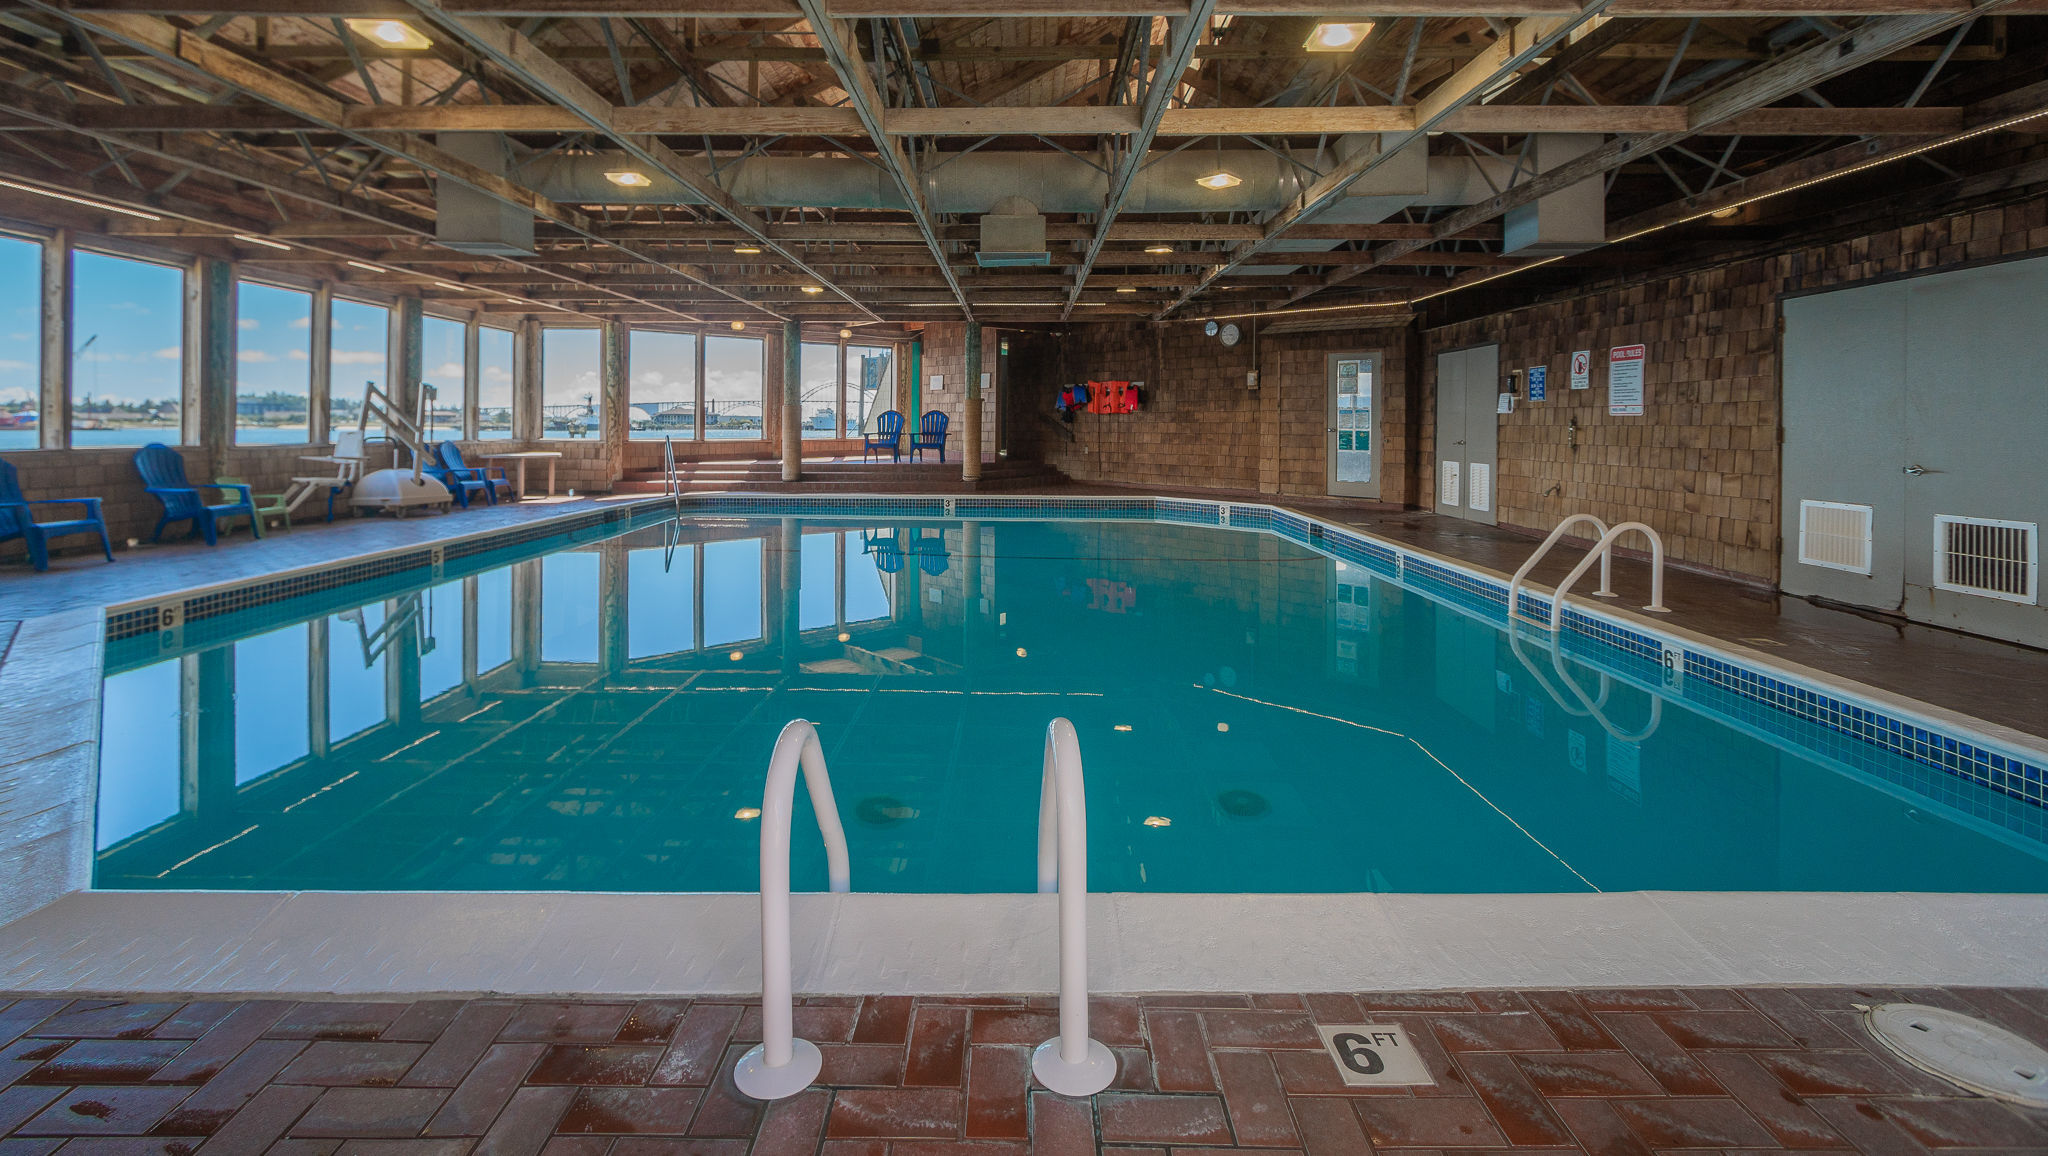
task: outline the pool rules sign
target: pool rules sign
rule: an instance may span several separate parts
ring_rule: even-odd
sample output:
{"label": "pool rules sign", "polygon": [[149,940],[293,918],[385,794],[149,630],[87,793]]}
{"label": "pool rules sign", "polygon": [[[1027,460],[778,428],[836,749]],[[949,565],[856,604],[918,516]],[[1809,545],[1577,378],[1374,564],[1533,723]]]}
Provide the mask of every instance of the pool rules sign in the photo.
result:
{"label": "pool rules sign", "polygon": [[1435,1084],[1422,1057],[1418,1054],[1401,1026],[1394,1024],[1365,1024],[1361,1025],[1318,1025],[1317,1029],[1346,1086],[1427,1086]]}
{"label": "pool rules sign", "polygon": [[1611,348],[1609,358],[1608,387],[1609,412],[1611,416],[1644,416],[1644,371],[1647,352],[1645,345],[1637,344]]}

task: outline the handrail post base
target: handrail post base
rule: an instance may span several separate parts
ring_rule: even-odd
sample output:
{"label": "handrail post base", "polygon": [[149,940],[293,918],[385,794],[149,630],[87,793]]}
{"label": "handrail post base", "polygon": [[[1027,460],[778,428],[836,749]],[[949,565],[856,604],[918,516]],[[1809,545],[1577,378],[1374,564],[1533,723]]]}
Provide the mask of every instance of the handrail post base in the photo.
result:
{"label": "handrail post base", "polygon": [[1106,1089],[1116,1076],[1117,1062],[1114,1054],[1105,1045],[1091,1038],[1087,1040],[1087,1057],[1078,1064],[1068,1062],[1061,1057],[1061,1039],[1056,1036],[1040,1045],[1033,1053],[1032,1072],[1041,1084],[1059,1094],[1076,1097],[1091,1096]]}
{"label": "handrail post base", "polygon": [[766,1064],[765,1044],[757,1045],[744,1054],[737,1063],[734,1072],[735,1084],[742,1093],[757,1100],[770,1101],[789,1097],[806,1089],[815,1081],[822,1067],[822,1055],[817,1046],[802,1038],[793,1038],[791,1062],[780,1067],[771,1067]]}

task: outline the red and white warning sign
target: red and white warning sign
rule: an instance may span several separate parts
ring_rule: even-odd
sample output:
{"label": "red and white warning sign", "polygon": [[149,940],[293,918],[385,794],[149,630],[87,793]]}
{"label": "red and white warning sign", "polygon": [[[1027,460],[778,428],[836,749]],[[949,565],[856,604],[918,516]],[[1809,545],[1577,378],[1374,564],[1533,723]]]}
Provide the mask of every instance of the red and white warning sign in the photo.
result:
{"label": "red and white warning sign", "polygon": [[1573,390],[1589,389],[1590,381],[1590,351],[1576,351],[1571,355],[1569,381],[1569,388]]}

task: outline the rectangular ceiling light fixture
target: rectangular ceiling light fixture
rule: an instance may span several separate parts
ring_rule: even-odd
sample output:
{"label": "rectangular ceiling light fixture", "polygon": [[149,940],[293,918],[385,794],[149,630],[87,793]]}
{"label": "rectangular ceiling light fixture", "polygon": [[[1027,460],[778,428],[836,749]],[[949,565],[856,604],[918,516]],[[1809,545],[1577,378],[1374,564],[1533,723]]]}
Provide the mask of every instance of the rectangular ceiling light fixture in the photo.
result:
{"label": "rectangular ceiling light fixture", "polygon": [[1374,22],[1325,22],[1316,24],[1302,46],[1309,52],[1337,53],[1354,51],[1373,30]]}

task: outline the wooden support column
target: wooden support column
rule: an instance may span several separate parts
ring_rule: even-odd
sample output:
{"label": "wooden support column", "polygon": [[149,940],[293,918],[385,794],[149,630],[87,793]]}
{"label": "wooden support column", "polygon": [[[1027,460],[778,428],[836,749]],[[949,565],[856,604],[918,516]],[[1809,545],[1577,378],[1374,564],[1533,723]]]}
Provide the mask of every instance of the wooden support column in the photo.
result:
{"label": "wooden support column", "polygon": [[790,320],[783,323],[780,340],[779,357],[775,359],[779,367],[780,422],[782,477],[783,482],[798,482],[802,477],[801,352],[801,329],[799,321]]}
{"label": "wooden support column", "polygon": [[980,479],[982,468],[981,454],[982,400],[981,380],[982,352],[982,325],[971,320],[965,324],[965,399],[962,417],[962,439],[960,455],[963,482],[971,485]]}
{"label": "wooden support column", "polygon": [[201,450],[200,466],[194,470],[209,481],[222,472],[223,454],[232,446],[235,417],[236,318],[235,274],[231,262],[202,258],[188,270],[186,292],[186,333],[184,442]]}
{"label": "wooden support column", "polygon": [[41,321],[41,359],[39,413],[39,447],[45,449],[64,449],[70,446],[70,404],[72,381],[72,268],[70,231],[59,229],[45,241],[42,248]]}
{"label": "wooden support column", "polygon": [[324,281],[317,284],[312,294],[309,327],[309,441],[316,444],[332,443],[333,439],[331,424],[332,394],[332,286]]}
{"label": "wooden support column", "polygon": [[463,396],[460,420],[460,437],[466,441],[475,441],[478,436],[481,376],[480,357],[481,328],[480,313],[472,313],[465,323]]}
{"label": "wooden support column", "polygon": [[609,480],[614,483],[623,478],[629,425],[627,406],[627,353],[628,329],[622,322],[608,321],[600,326],[600,412],[602,449],[607,465]]}
{"label": "wooden support column", "polygon": [[517,344],[513,374],[513,438],[523,441],[541,440],[543,428],[542,393],[542,340],[539,320],[529,317],[519,322],[517,329]]}
{"label": "wooden support column", "polygon": [[421,659],[418,642],[421,623],[417,609],[418,600],[431,595],[416,594],[385,601],[385,623],[396,625],[388,630],[383,658],[386,705],[386,717],[402,733],[419,725],[421,712]]}
{"label": "wooden support column", "polygon": [[409,418],[414,417],[420,398],[420,386],[423,376],[423,324],[422,301],[418,296],[399,297],[389,312],[390,327],[387,360],[387,381],[394,408]]}
{"label": "wooden support column", "polygon": [[802,575],[801,554],[802,544],[800,527],[796,519],[786,517],[781,519],[774,537],[779,573],[777,606],[780,619],[779,653],[783,674],[794,676],[801,670],[801,587]]}
{"label": "wooden support column", "polygon": [[600,668],[609,679],[625,674],[629,653],[628,612],[628,578],[629,556],[624,537],[613,537],[600,545],[599,625],[600,629]]}
{"label": "wooden support column", "polygon": [[511,603],[511,652],[517,687],[526,688],[535,685],[541,662],[541,627],[542,563],[538,558],[514,564],[510,569]]}

